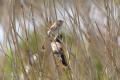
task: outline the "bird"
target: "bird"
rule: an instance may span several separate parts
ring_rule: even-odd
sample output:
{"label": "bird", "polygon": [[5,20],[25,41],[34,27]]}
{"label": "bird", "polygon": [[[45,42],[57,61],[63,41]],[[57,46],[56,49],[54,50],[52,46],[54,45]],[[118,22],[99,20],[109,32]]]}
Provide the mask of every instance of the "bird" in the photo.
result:
{"label": "bird", "polygon": [[63,46],[61,41],[62,37],[58,35],[58,36],[55,37],[53,42],[51,42],[51,46],[52,48],[53,54],[58,61],[59,59],[59,63],[60,62],[65,66],[67,66],[67,63],[66,58],[64,54]]}
{"label": "bird", "polygon": [[64,21],[62,20],[58,20],[56,21],[52,24],[47,32],[48,36],[53,35],[54,36],[58,35],[60,28],[61,30],[61,26],[62,26]]}

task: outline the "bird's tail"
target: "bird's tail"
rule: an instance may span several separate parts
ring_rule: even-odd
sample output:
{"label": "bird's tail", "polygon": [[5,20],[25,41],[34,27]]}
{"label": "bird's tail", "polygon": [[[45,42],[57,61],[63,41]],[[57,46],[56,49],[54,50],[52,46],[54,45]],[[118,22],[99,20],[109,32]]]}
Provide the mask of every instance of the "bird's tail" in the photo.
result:
{"label": "bird's tail", "polygon": [[64,55],[61,55],[62,60],[62,64],[65,66],[67,66],[67,63]]}

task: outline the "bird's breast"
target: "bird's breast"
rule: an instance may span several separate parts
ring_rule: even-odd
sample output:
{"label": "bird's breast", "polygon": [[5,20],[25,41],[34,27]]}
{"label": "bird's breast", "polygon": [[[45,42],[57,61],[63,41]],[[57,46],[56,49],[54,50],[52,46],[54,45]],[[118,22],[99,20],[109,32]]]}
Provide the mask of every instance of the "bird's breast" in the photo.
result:
{"label": "bird's breast", "polygon": [[58,42],[52,42],[51,45],[53,52],[55,51],[60,52],[58,51],[62,48],[62,44]]}

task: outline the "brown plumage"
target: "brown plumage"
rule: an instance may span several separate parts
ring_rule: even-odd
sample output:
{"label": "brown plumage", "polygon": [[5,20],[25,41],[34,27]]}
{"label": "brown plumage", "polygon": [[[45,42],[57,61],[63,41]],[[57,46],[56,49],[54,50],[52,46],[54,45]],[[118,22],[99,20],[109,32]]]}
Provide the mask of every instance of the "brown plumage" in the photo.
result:
{"label": "brown plumage", "polygon": [[51,46],[52,48],[53,54],[58,61],[59,59],[59,63],[60,62],[65,66],[67,66],[66,58],[65,57],[62,43],[59,39],[61,38],[58,36],[56,37],[55,38],[53,42],[51,42]]}

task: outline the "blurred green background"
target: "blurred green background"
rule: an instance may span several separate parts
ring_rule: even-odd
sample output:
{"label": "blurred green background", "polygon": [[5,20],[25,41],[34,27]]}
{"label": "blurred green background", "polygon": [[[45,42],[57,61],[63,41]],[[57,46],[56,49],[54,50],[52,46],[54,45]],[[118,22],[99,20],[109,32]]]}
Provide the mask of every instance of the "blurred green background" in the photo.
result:
{"label": "blurred green background", "polygon": [[[119,62],[120,56],[120,17],[120,0],[0,0],[0,80],[120,80],[120,60]],[[48,40],[47,31],[49,28],[56,20],[63,20],[64,22],[62,29],[60,33],[62,34],[63,38],[62,42],[63,44],[64,53],[66,57],[68,63],[71,69],[70,72],[64,71],[62,66],[56,66],[56,62],[53,57],[49,38]]]}

